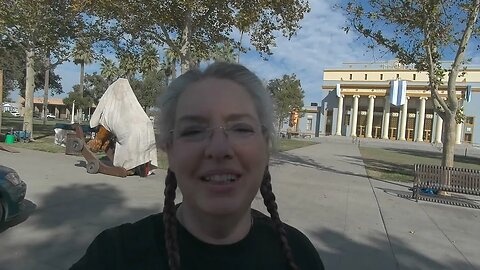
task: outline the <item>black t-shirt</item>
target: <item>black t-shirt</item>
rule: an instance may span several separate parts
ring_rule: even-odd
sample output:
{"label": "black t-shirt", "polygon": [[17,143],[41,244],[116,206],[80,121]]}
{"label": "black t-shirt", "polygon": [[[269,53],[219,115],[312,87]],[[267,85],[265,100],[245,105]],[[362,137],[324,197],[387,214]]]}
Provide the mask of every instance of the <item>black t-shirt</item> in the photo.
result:
{"label": "black t-shirt", "polygon": [[[183,270],[217,269],[226,270],[266,269],[285,270],[289,269],[282,249],[279,235],[274,229],[270,218],[257,211],[253,210],[253,226],[245,238],[236,243],[227,245],[214,245],[203,242],[192,235],[178,222],[178,236],[180,255],[180,263]],[[103,231],[89,246],[85,255],[69,269],[73,270],[86,269],[90,270],[99,269],[123,269],[127,270],[140,269],[146,270],[151,269],[159,270],[168,269],[168,262],[164,239],[164,232],[163,215],[159,213],[145,218],[133,224],[126,224]],[[285,225],[287,236],[296,264],[303,270],[324,270],[323,264],[315,248],[305,235],[291,226]]]}

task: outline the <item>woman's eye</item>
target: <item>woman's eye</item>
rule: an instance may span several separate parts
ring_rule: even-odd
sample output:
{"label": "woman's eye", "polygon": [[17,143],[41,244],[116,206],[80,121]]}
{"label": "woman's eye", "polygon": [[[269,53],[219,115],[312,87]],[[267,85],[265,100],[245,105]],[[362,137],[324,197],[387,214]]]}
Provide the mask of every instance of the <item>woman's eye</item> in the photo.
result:
{"label": "woman's eye", "polygon": [[243,124],[238,124],[240,125],[235,125],[230,128],[230,129],[236,133],[253,133],[254,131],[253,127],[249,126],[251,125]]}
{"label": "woman's eye", "polygon": [[181,136],[179,137],[189,137],[198,135],[203,133],[204,131],[204,129],[196,128],[192,128],[190,129],[186,129],[181,131],[179,135]]}

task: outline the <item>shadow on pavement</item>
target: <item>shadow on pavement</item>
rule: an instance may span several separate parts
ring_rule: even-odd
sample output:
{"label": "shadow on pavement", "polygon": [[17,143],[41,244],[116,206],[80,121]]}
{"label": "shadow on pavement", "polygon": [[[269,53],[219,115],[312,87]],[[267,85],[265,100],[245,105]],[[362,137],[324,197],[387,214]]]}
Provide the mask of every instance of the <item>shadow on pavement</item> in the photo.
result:
{"label": "shadow on pavement", "polygon": [[[382,173],[394,173],[404,177],[413,179],[414,175],[414,169],[413,165],[398,164],[393,162],[388,162],[379,158],[379,159],[364,158],[355,156],[345,156],[345,155],[341,157],[350,159],[354,161],[349,163],[357,164],[359,162],[363,162],[365,169],[370,170],[376,171]],[[372,179],[378,180],[382,181],[382,179],[372,177]]]}
{"label": "shadow on pavement", "polygon": [[[18,251],[8,256],[0,256],[0,265],[15,265],[15,269],[62,269],[67,269],[83,255],[87,247],[100,232],[107,228],[130,222],[134,222],[142,218],[160,211],[162,197],[159,193],[159,207],[143,208],[138,208],[127,206],[127,199],[116,186],[105,184],[74,184],[67,186],[57,187],[43,197],[38,202],[38,208],[30,217],[28,222],[24,223],[21,227],[14,228],[22,231],[7,231],[2,235],[2,244],[0,248],[0,255],[13,248]],[[41,268],[42,265],[49,267]]]}
{"label": "shadow on pavement", "polygon": [[[335,168],[323,165],[319,163],[312,159],[299,156],[283,152],[274,155],[271,160],[271,165],[275,166],[279,166],[287,164],[309,168],[312,168],[324,171],[335,173],[355,176],[362,177],[367,177],[367,175],[353,172],[347,170],[339,170]],[[356,165],[363,167],[363,162],[360,158]]]}
{"label": "shadow on pavement", "polygon": [[323,243],[324,249],[319,249],[318,251],[324,263],[325,269],[368,269],[372,270],[397,269],[408,270],[431,269],[472,269],[473,266],[464,261],[456,260],[452,260],[445,263],[445,259],[443,257],[440,262],[426,256],[411,248],[408,242],[398,238],[390,236],[390,241],[392,244],[395,254],[394,256],[387,240],[383,237],[370,236],[366,240],[369,244],[360,243],[347,237],[343,234],[333,230],[327,229],[317,232],[313,232],[313,239]]}

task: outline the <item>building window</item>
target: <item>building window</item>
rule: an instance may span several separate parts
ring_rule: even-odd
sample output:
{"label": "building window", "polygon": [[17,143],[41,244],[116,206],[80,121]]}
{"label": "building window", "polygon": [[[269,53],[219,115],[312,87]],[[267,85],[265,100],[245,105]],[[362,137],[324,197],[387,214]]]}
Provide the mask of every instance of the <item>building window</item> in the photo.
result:
{"label": "building window", "polygon": [[345,121],[345,125],[349,126],[350,124],[350,114],[346,114],[344,119]]}
{"label": "building window", "polygon": [[383,74],[380,74],[380,80],[383,80]]}
{"label": "building window", "polygon": [[353,74],[349,74],[349,79],[352,80],[353,76]]}
{"label": "building window", "polygon": [[367,80],[368,76],[366,73],[364,77],[365,77],[365,80]]}
{"label": "building window", "polygon": [[416,74],[413,74],[413,80],[416,80]]}
{"label": "building window", "polygon": [[313,119],[309,118],[308,120],[307,118],[307,124],[306,129],[307,131],[311,131],[312,129]]}

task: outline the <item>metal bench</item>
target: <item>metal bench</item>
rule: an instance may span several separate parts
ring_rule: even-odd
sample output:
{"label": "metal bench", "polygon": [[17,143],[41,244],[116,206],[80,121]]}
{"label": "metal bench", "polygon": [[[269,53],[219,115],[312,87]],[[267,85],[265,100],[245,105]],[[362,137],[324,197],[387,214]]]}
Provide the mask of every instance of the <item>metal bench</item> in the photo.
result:
{"label": "metal bench", "polygon": [[472,204],[463,198],[456,196],[441,196],[443,195],[434,196],[422,195],[420,191],[424,190],[441,191],[480,196],[480,171],[478,170],[440,166],[436,165],[414,164],[414,180],[412,197],[418,202],[418,199],[464,206],[477,208],[478,204],[474,203]]}

